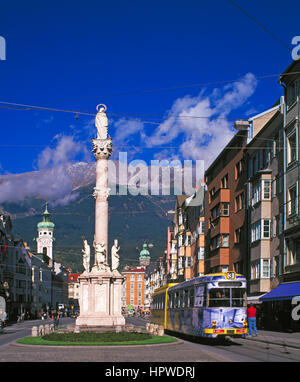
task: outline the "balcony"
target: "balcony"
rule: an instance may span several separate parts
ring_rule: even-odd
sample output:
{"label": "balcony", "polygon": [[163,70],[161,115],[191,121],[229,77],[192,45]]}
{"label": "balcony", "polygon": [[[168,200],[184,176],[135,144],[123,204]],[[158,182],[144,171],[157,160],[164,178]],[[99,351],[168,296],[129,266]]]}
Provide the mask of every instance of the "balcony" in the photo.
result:
{"label": "balcony", "polygon": [[229,265],[229,248],[225,248],[221,247],[217,249],[212,251],[211,252],[210,258],[208,259],[210,263],[210,267],[215,267],[221,265]]}
{"label": "balcony", "polygon": [[212,208],[216,205],[221,202],[230,202],[230,189],[228,188],[219,188],[211,198],[211,203],[209,208],[211,209]]}

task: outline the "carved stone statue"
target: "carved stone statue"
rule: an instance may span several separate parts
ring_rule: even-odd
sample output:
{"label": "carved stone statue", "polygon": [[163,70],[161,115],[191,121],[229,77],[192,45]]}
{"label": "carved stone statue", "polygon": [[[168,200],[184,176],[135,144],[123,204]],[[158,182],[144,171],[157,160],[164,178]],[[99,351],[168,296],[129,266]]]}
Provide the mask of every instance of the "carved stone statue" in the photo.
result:
{"label": "carved stone statue", "polygon": [[98,270],[100,270],[104,268],[104,265],[106,265],[106,253],[105,246],[104,242],[98,243],[95,242],[95,239],[93,244],[95,251],[95,264]]}
{"label": "carved stone statue", "polygon": [[112,270],[112,271],[117,270],[117,269],[119,266],[119,257],[118,253],[120,249],[120,246],[118,246],[118,241],[116,238],[114,241],[114,245],[112,247],[111,252]]}
{"label": "carved stone statue", "polygon": [[84,249],[82,250],[83,254],[83,264],[85,271],[89,273],[90,265],[90,247],[87,242],[88,241],[84,239],[83,242]]}
{"label": "carved stone statue", "polygon": [[[108,119],[105,112],[107,108],[106,107],[105,105],[99,104],[96,109],[97,109],[98,112],[95,119],[95,123],[97,130],[97,139],[107,139],[108,125]],[[100,109],[99,111],[99,106],[103,106]]]}

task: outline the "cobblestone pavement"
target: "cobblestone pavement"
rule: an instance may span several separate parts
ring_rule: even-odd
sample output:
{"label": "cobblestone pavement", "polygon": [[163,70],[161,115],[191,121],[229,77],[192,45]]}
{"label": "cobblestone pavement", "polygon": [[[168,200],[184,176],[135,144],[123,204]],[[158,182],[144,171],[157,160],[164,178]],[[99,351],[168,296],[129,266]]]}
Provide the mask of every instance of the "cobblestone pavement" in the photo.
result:
{"label": "cobblestone pavement", "polygon": [[173,344],[166,344],[142,346],[118,347],[71,347],[67,348],[57,347],[26,346],[13,343],[4,347],[0,348],[0,362],[225,362],[229,360],[206,350],[196,349],[187,342],[183,341],[177,343]]}

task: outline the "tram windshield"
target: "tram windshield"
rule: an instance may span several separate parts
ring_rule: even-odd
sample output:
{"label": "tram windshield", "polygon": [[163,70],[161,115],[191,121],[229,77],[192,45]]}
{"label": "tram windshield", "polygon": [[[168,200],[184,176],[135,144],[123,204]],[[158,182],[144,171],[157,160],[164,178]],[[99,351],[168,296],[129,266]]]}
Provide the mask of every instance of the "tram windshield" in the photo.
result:
{"label": "tram windshield", "polygon": [[242,288],[213,288],[209,290],[208,299],[208,307],[241,307],[246,306],[246,289]]}

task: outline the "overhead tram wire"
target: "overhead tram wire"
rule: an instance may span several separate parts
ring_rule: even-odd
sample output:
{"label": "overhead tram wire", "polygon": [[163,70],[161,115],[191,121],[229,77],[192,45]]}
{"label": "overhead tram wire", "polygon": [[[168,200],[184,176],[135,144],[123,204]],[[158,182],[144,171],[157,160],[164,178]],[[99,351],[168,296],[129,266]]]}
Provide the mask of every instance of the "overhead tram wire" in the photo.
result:
{"label": "overhead tram wire", "polygon": [[292,51],[292,48],[287,44],[283,41],[276,35],[272,32],[266,27],[261,23],[257,21],[254,17],[247,13],[242,7],[232,0],[227,0],[236,7],[242,12],[250,19],[253,21],[261,28],[266,32],[269,34],[282,45],[290,51]]}

